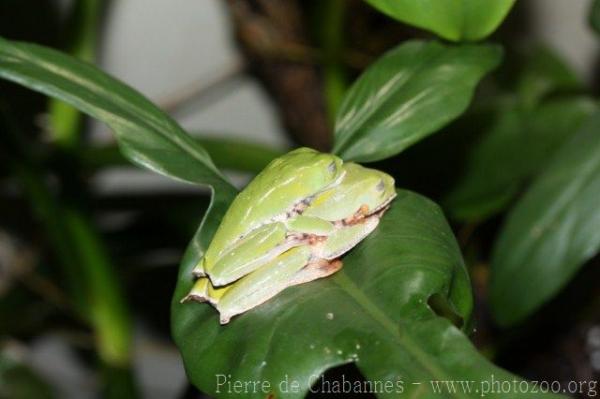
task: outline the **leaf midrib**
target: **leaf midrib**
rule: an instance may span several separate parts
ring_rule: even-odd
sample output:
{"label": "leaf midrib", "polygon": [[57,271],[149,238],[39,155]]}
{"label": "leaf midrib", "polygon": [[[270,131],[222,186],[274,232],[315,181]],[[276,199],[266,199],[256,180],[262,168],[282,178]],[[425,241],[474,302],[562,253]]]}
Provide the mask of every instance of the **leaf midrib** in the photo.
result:
{"label": "leaf midrib", "polygon": [[[362,292],[350,278],[344,270],[340,270],[336,274],[333,279],[336,284],[371,316],[375,321],[382,325],[407,352],[427,371],[438,380],[446,380],[450,379],[446,372],[429,361],[427,353],[423,352],[415,342],[406,334],[403,335],[399,333],[399,326],[390,318],[372,301],[365,295]],[[456,392],[457,397],[469,398],[467,396]]]}

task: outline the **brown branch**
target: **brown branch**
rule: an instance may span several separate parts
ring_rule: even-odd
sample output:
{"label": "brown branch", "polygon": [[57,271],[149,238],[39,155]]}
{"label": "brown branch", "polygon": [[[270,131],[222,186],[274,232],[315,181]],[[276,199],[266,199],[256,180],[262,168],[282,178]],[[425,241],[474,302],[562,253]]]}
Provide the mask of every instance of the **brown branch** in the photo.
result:
{"label": "brown branch", "polygon": [[283,124],[295,139],[301,144],[321,150],[329,150],[331,145],[331,131],[327,121],[322,86],[318,71],[310,62],[318,58],[318,53],[310,47],[304,27],[303,16],[296,0],[227,0],[234,24],[238,44],[248,60],[252,71],[260,80],[271,94],[280,111]]}

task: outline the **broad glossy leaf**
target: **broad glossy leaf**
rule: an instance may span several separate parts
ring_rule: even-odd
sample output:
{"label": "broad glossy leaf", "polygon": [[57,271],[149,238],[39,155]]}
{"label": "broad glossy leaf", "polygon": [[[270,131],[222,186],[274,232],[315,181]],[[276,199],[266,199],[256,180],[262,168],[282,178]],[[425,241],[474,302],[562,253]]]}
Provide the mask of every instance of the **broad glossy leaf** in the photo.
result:
{"label": "broad glossy leaf", "polygon": [[497,119],[471,151],[466,162],[465,172],[443,202],[445,207],[454,218],[465,220],[481,220],[503,209],[514,197],[522,187],[525,181],[541,171],[555,152],[567,141],[580,126],[597,108],[595,102],[586,97],[576,97],[549,101],[530,111],[522,109],[513,103],[505,105],[499,109]]}
{"label": "broad glossy leaf", "polygon": [[586,261],[596,254],[600,246],[600,209],[599,205],[600,191],[600,115],[595,115],[582,128],[556,155],[551,163],[510,213],[493,250],[491,282],[491,304],[493,313],[498,323],[504,326],[516,323],[524,319],[560,290]]}
{"label": "broad glossy leaf", "polygon": [[[246,397],[265,398],[270,392],[277,398],[301,398],[321,373],[334,366],[354,362],[369,381],[403,381],[403,390],[411,397],[431,397],[430,380],[472,379],[478,382],[489,378],[510,379],[514,377],[488,363],[473,347],[463,333],[446,319],[436,315],[427,304],[432,296],[440,297],[463,320],[468,320],[472,307],[470,283],[458,247],[439,207],[423,197],[408,191],[399,191],[399,195],[375,232],[344,258],[344,268],[331,277],[288,289],[266,303],[234,319],[226,326],[219,325],[217,312],[207,304],[179,303],[192,285],[191,269],[194,262],[183,262],[172,304],[172,322],[174,338],[181,351],[189,379],[202,390],[217,397],[234,397],[238,395],[224,385],[218,385],[217,378],[230,375],[229,381],[267,381],[269,389],[247,392]],[[292,392],[292,381],[298,382],[297,391]],[[395,391],[380,396],[398,396]],[[288,390],[280,384],[288,380]],[[446,395],[459,398],[465,395]]]}
{"label": "broad glossy leaf", "polygon": [[478,40],[484,38],[493,32],[507,15],[515,0],[496,0],[492,1],[478,0],[421,0],[417,1],[411,0],[366,0],[369,4],[391,17],[408,24],[431,31],[444,38],[452,41],[467,40]]}
{"label": "broad glossy leaf", "polygon": [[435,132],[462,113],[469,104],[476,86],[482,77],[497,65],[501,58],[501,48],[494,45],[470,45],[452,46],[434,42],[411,41],[401,45],[387,53],[367,69],[353,85],[346,95],[336,118],[334,151],[346,160],[365,161],[379,160],[395,155],[426,136]]}
{"label": "broad glossy leaf", "polygon": [[147,99],[131,88],[113,78],[91,65],[54,50],[33,44],[13,42],[0,38],[0,77],[10,80],[63,101],[107,124],[114,132],[122,152],[132,162],[161,174],[177,179],[198,184],[206,184],[218,189],[219,193],[234,193],[233,189],[214,165],[206,151],[174,121]]}

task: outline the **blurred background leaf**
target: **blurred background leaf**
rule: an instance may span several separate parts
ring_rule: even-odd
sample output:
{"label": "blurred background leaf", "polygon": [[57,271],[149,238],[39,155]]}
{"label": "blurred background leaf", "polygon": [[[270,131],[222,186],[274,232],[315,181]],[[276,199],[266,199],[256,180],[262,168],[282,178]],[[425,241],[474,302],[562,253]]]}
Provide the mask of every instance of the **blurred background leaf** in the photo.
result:
{"label": "blurred background leaf", "polygon": [[[95,59],[101,15],[107,3],[100,0],[78,0],[73,6],[67,23],[69,30],[65,37],[71,42],[67,44],[66,52],[81,60],[92,63]],[[81,113],[71,106],[57,99],[50,99],[49,114],[51,130],[54,140],[59,147],[70,148],[78,144],[81,134],[83,119]]]}
{"label": "blurred background leaf", "polygon": [[582,264],[597,253],[600,242],[600,209],[597,204],[600,193],[600,119],[597,115],[587,121],[578,133],[559,151],[545,170],[510,213],[496,243],[492,257],[491,294],[490,298],[493,314],[500,326],[508,326],[521,321],[538,308],[569,281]]}
{"label": "blurred background leaf", "polygon": [[597,109],[595,101],[586,97],[576,97],[549,100],[533,109],[523,109],[513,102],[509,102],[498,108],[495,122],[469,153],[464,175],[460,178],[446,198],[444,204],[454,218],[473,221],[482,220],[504,209],[519,192],[527,180],[543,170],[549,159],[572,135],[579,127],[583,121]]}
{"label": "blurred background leaf", "polygon": [[[520,103],[524,107],[534,107],[543,99],[549,95],[561,92],[572,93],[583,89],[585,87],[574,70],[554,51],[547,47],[538,43],[523,46],[518,55],[523,58],[523,64],[518,72],[515,89]],[[514,80],[514,75],[509,77]]]}
{"label": "blurred background leaf", "polygon": [[5,350],[0,351],[0,398],[21,399],[52,399],[57,397],[52,387],[38,375],[24,364],[21,363]]}

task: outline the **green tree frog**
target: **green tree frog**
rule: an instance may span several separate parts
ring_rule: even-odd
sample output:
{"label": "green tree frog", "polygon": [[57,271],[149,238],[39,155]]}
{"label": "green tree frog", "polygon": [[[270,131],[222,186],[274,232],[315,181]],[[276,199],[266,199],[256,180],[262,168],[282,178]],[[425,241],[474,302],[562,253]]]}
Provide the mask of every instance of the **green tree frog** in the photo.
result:
{"label": "green tree frog", "polygon": [[[357,244],[375,229],[381,217],[396,194],[392,177],[380,171],[366,168],[354,163],[343,163],[339,158],[307,149],[298,149],[272,162],[233,202],[206,253],[210,258],[201,263],[201,272],[195,269],[195,274],[200,277],[185,300],[208,301],[218,309],[222,325],[228,323],[232,316],[243,313],[261,304],[286,288],[330,275],[340,269],[342,265],[338,258]],[[234,224],[236,216],[248,214],[260,215],[260,220],[243,219],[247,231]],[[270,200],[278,209],[271,210],[234,209],[239,205],[266,208]],[[229,235],[223,226],[226,222],[232,226]],[[252,202],[248,190],[260,200]],[[294,189],[289,192],[281,188],[281,184]],[[294,167],[304,171],[298,175],[294,173]],[[315,175],[319,182],[310,181]],[[217,248],[212,249],[218,237]]]}
{"label": "green tree frog", "polygon": [[[305,205],[305,200],[332,185],[342,177],[342,160],[334,155],[321,153],[308,148],[300,148],[274,160],[260,173],[252,181],[233,201],[215,234],[212,241],[201,262],[194,270],[194,274],[199,277],[205,275],[223,259],[237,259],[242,262],[236,254],[236,247],[245,243],[251,248],[256,244],[268,245],[281,238],[281,231],[268,228],[255,231],[261,226],[287,220],[300,212]],[[217,281],[217,285],[225,284],[231,281]],[[247,260],[256,261],[256,253]],[[221,268],[228,269],[227,264]]]}

